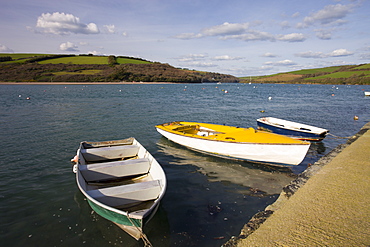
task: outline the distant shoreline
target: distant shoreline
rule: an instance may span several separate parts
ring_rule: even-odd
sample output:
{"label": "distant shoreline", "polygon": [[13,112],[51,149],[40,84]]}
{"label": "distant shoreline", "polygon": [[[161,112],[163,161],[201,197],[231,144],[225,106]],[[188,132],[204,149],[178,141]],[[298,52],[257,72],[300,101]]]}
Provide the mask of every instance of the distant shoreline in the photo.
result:
{"label": "distant shoreline", "polygon": [[181,84],[183,83],[165,82],[0,82],[0,85],[92,85],[96,84],[109,85],[131,85],[150,84]]}

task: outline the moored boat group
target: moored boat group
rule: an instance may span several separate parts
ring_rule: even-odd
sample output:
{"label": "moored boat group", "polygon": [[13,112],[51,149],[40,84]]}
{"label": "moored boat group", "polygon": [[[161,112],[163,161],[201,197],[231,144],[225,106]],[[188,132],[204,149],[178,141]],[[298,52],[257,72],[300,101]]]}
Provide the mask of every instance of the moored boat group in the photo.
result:
{"label": "moored boat group", "polygon": [[[159,204],[165,193],[167,185],[165,172],[161,166],[156,160],[134,137],[128,139],[96,142],[81,142],[76,155],[72,160],[75,164],[74,170],[78,187],[87,200],[92,209],[98,214],[114,223],[137,240],[141,239],[149,245],[151,244],[143,231],[143,227],[157,211]],[[257,119],[258,129],[237,127],[206,123],[178,121],[155,125],[156,129],[161,135],[174,142],[196,151],[223,158],[243,160],[256,163],[283,166],[295,166],[300,164],[304,159],[310,147],[310,141],[321,141],[328,134],[328,130],[271,117]]]}

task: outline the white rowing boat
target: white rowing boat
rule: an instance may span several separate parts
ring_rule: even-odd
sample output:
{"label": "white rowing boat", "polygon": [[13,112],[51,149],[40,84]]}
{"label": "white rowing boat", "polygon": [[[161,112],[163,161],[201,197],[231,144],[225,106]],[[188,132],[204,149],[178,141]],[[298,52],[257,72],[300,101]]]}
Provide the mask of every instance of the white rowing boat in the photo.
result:
{"label": "white rowing boat", "polygon": [[329,130],[309,125],[285,120],[272,117],[265,117],[257,119],[257,124],[259,129],[260,129],[278,134],[285,135],[294,138],[302,140],[316,141],[320,141],[324,139],[329,132]]}
{"label": "white rowing boat", "polygon": [[145,241],[147,239],[143,231],[144,224],[149,221],[155,213],[164,194],[166,189],[166,177],[162,168],[150,153],[134,138],[127,138],[129,139],[98,142],[81,142],[77,154],[73,160],[77,162],[74,168],[76,175],[77,184],[80,190],[86,198],[92,209],[101,216],[113,222],[137,240],[141,238]]}

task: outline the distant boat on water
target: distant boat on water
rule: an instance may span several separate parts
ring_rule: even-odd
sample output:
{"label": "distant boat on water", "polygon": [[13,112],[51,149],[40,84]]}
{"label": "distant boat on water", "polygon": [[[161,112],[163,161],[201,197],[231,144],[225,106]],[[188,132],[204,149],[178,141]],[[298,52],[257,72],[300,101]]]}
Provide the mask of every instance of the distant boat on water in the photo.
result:
{"label": "distant boat on water", "polygon": [[366,92],[368,91],[366,91],[364,92],[365,96],[370,96],[370,91]]}
{"label": "distant boat on water", "polygon": [[317,127],[286,120],[281,119],[272,117],[264,117],[257,119],[257,124],[259,129],[274,133],[288,136],[296,139],[314,141],[320,141],[324,139],[329,132],[329,130]]}

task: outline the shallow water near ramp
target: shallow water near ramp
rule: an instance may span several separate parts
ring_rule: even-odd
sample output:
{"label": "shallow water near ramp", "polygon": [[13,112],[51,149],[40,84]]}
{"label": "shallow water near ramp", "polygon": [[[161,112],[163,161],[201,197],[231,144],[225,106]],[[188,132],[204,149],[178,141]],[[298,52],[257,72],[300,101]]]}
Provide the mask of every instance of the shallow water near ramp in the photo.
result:
{"label": "shallow water near ramp", "polygon": [[[323,142],[313,143],[304,161],[292,170],[218,158],[195,152],[169,141],[156,132],[154,125],[177,120],[223,124],[244,127],[256,127],[256,119],[265,116],[271,116],[329,129],[331,134],[342,137],[347,137],[357,133],[362,126],[370,120],[370,97],[364,97],[363,89],[370,91],[370,86],[320,85],[231,84],[161,84],[151,85],[138,84],[134,85],[0,85],[0,136],[2,143],[0,151],[1,165],[0,195],[1,221],[0,236],[4,246],[143,246],[143,242],[137,242],[113,224],[93,212],[77,187],[70,160],[75,154],[80,141],[97,141],[121,139],[133,136],[148,149],[163,167],[167,175],[168,185],[166,194],[157,213],[144,229],[154,246],[220,246],[234,235],[238,235],[243,225],[256,213],[275,201],[283,186],[306,168],[308,164],[316,161],[345,140],[328,136]],[[356,122],[354,116],[360,117]]]}

